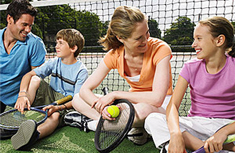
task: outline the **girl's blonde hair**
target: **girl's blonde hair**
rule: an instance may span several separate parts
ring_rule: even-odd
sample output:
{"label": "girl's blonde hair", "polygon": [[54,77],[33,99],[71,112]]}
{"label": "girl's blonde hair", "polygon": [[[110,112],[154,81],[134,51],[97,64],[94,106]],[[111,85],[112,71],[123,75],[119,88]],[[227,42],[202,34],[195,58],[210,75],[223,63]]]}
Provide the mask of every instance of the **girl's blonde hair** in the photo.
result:
{"label": "girl's blonde hair", "polygon": [[217,37],[222,34],[223,35],[224,35],[226,39],[225,42],[225,48],[230,51],[229,52],[228,54],[233,57],[235,57],[235,43],[234,32],[234,28],[230,21],[223,17],[215,16],[210,18],[209,18],[199,21],[200,24],[205,25],[210,27],[210,31],[213,37]]}
{"label": "girl's blonde hair", "polygon": [[116,8],[113,15],[108,28],[107,33],[104,37],[100,38],[99,42],[103,47],[104,45],[104,50],[116,49],[123,45],[116,37],[117,36],[123,39],[126,39],[130,37],[132,33],[135,28],[136,23],[141,22],[143,22],[146,18],[144,14],[138,9],[134,7],[122,6],[120,6]]}

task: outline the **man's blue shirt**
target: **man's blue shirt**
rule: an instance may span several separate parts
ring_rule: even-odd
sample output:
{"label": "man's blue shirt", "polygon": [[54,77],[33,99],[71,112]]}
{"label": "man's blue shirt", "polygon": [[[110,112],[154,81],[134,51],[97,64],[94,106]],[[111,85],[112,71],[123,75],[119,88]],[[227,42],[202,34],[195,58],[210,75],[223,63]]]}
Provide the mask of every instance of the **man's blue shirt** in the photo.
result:
{"label": "man's blue shirt", "polygon": [[10,54],[7,54],[3,42],[3,35],[6,28],[1,30],[0,31],[0,101],[1,101],[5,104],[13,107],[17,99],[21,80],[24,75],[31,70],[31,66],[39,66],[45,62],[45,58],[46,52],[45,46],[42,40],[37,36],[31,33],[28,34],[26,39],[23,43],[23,41],[17,41],[16,43],[11,50]]}

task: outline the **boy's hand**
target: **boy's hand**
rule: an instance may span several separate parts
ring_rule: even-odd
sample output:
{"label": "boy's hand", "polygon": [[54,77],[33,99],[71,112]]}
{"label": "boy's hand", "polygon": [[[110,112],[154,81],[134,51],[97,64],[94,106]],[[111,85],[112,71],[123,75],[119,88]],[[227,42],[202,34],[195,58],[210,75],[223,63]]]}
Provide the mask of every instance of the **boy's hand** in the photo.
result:
{"label": "boy's hand", "polygon": [[59,108],[58,106],[51,105],[49,105],[41,109],[44,111],[49,110],[47,112],[48,116],[49,116],[60,109]]}

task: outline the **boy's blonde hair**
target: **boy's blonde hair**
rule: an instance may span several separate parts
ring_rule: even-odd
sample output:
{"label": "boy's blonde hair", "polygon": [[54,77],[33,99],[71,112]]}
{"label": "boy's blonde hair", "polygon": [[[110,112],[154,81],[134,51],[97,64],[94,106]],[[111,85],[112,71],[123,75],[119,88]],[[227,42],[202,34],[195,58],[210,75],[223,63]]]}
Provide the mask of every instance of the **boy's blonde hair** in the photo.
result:
{"label": "boy's blonde hair", "polygon": [[77,49],[74,54],[74,57],[77,57],[82,50],[84,46],[85,42],[85,40],[83,36],[78,30],[74,29],[63,29],[59,31],[56,36],[56,40],[61,39],[62,39],[67,42],[70,48],[72,48],[76,46],[77,46]]}
{"label": "boy's blonde hair", "polygon": [[116,8],[113,15],[108,27],[107,34],[102,38],[100,38],[99,43],[104,46],[104,50],[116,49],[123,45],[116,37],[117,36],[123,39],[127,39],[127,38],[131,37],[132,33],[136,27],[136,23],[143,22],[146,18],[145,16],[138,8],[125,6],[120,6]]}

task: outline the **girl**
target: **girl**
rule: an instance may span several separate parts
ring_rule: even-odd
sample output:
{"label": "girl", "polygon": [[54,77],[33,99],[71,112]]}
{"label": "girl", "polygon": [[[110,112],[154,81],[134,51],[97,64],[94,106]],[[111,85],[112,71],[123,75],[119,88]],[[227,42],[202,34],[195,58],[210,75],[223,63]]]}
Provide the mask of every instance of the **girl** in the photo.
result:
{"label": "girl", "polygon": [[[234,71],[235,67],[235,60],[234,29],[232,24],[226,19],[222,17],[213,17],[199,22],[194,31],[194,41],[192,45],[197,54],[197,58],[186,63],[185,64],[181,71],[172,97],[166,111],[166,115],[167,116],[155,113],[148,116],[145,123],[145,127],[148,133],[152,135],[155,143],[156,147],[165,146],[162,150],[168,147],[168,152],[177,152],[182,153],[185,149],[196,150],[204,145],[206,152],[213,152],[226,149],[235,151],[234,143],[231,143],[223,146],[224,141],[228,135],[235,133],[235,125],[234,123],[221,129],[215,135],[214,133],[224,125],[235,120],[235,75]],[[178,111],[179,107],[188,85],[190,86],[191,102],[191,107],[189,111],[188,117],[179,117]]]}

